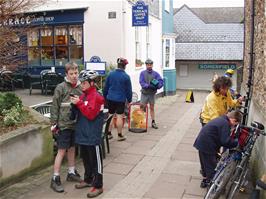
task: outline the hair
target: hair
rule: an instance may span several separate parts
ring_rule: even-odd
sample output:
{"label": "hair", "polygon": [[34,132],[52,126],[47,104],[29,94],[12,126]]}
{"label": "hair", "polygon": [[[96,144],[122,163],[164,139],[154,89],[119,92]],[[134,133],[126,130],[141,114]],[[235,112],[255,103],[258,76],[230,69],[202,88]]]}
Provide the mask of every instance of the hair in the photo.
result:
{"label": "hair", "polygon": [[213,85],[213,89],[215,92],[219,92],[221,88],[226,88],[224,87],[230,88],[232,86],[232,82],[230,78],[223,76],[218,77],[214,82]]}
{"label": "hair", "polygon": [[232,119],[236,119],[238,121],[236,122],[241,122],[242,120],[242,113],[238,111],[232,111],[228,113],[227,112],[227,116]]}
{"label": "hair", "polygon": [[78,70],[78,65],[74,62],[69,62],[65,64],[65,73],[68,73],[69,70]]}
{"label": "hair", "polygon": [[121,69],[125,69],[126,67],[126,65],[119,63],[118,62],[117,67]]}

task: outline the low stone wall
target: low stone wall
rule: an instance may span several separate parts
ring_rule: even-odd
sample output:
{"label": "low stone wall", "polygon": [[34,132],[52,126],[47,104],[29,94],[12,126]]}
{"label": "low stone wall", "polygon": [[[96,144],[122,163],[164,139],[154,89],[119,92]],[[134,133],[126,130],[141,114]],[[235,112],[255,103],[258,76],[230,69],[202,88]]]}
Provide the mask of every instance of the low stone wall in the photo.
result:
{"label": "low stone wall", "polygon": [[53,159],[53,145],[52,136],[50,132],[49,120],[48,120],[32,109],[31,111],[38,122],[38,124],[33,124],[16,130],[8,133],[1,136],[0,147],[1,158],[0,167],[0,188],[8,184],[13,182],[31,172],[39,168],[44,167],[52,163]]}

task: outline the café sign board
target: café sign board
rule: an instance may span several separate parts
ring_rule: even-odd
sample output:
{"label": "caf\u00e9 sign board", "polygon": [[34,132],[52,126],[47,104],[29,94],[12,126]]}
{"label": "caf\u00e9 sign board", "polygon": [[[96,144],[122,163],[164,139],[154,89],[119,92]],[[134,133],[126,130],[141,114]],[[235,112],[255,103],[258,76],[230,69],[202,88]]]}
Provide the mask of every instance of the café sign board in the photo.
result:
{"label": "caf\u00e9 sign board", "polygon": [[132,26],[148,26],[148,18],[149,14],[148,9],[148,5],[145,5],[144,1],[137,1],[135,5],[133,6],[132,7]]}
{"label": "caf\u00e9 sign board", "polygon": [[106,62],[101,61],[101,60],[99,56],[92,56],[89,62],[85,62],[85,69],[88,70],[93,70],[98,72],[100,76],[101,75],[104,76],[106,71]]}

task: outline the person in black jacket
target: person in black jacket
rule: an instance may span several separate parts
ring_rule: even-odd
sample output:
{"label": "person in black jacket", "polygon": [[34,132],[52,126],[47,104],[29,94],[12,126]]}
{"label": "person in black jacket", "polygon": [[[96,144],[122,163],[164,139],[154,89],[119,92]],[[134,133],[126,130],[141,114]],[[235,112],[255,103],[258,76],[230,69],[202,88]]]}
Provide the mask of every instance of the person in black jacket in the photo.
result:
{"label": "person in black jacket", "polygon": [[203,179],[201,183],[201,188],[206,188],[209,184],[215,173],[215,168],[217,164],[217,160],[216,156],[222,146],[229,148],[235,148],[238,144],[238,140],[233,140],[230,136],[230,128],[237,125],[242,119],[242,114],[237,111],[232,111],[227,114],[212,120],[205,125],[200,131],[197,137],[193,146],[199,151],[199,156],[201,168]]}

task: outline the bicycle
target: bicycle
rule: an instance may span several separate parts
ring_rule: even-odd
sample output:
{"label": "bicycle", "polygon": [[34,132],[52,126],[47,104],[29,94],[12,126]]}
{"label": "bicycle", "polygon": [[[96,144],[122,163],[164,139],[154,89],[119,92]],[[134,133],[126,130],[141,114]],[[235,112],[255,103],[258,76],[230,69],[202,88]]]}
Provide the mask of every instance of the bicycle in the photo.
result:
{"label": "bicycle", "polygon": [[249,159],[250,159],[253,148],[258,137],[260,135],[266,136],[266,134],[264,131],[264,126],[261,124],[257,122],[251,122],[251,127],[243,126],[241,127],[248,130],[249,134],[247,141],[244,147],[241,152],[241,160],[237,165],[235,170],[226,187],[226,191],[225,194],[227,199],[232,199],[237,192],[241,190],[243,190],[243,188],[246,183],[246,177],[248,173],[249,169]]}
{"label": "bicycle", "polygon": [[[229,187],[231,191],[232,179],[236,179],[236,177],[239,172],[239,168],[245,168],[245,171],[248,165],[245,156],[242,155],[248,153],[245,151],[250,151],[251,156],[251,152],[256,140],[254,136],[254,139],[251,134],[246,134],[249,132],[256,132],[261,131],[265,128],[263,125],[257,122],[253,122],[250,127],[238,125],[235,130],[235,137],[239,138],[239,142],[240,148],[228,150],[222,154],[222,157],[216,167],[216,172],[214,176],[210,187],[204,198],[207,199],[217,199],[225,190],[226,196],[229,192],[228,189]],[[242,178],[246,176],[247,172],[245,172],[242,177]],[[241,131],[246,128],[249,131]],[[252,134],[256,136],[257,134]],[[252,148],[250,149],[251,145]],[[230,177],[233,176],[233,178]],[[230,186],[227,185],[230,184]]]}
{"label": "bicycle", "polygon": [[215,170],[216,170],[216,172],[211,183],[211,185],[208,191],[204,197],[204,199],[217,199],[221,195],[223,191],[225,186],[229,180],[230,176],[232,175],[233,171],[236,166],[236,162],[234,160],[235,156],[232,154],[229,155],[224,157],[224,159],[220,160]]}

